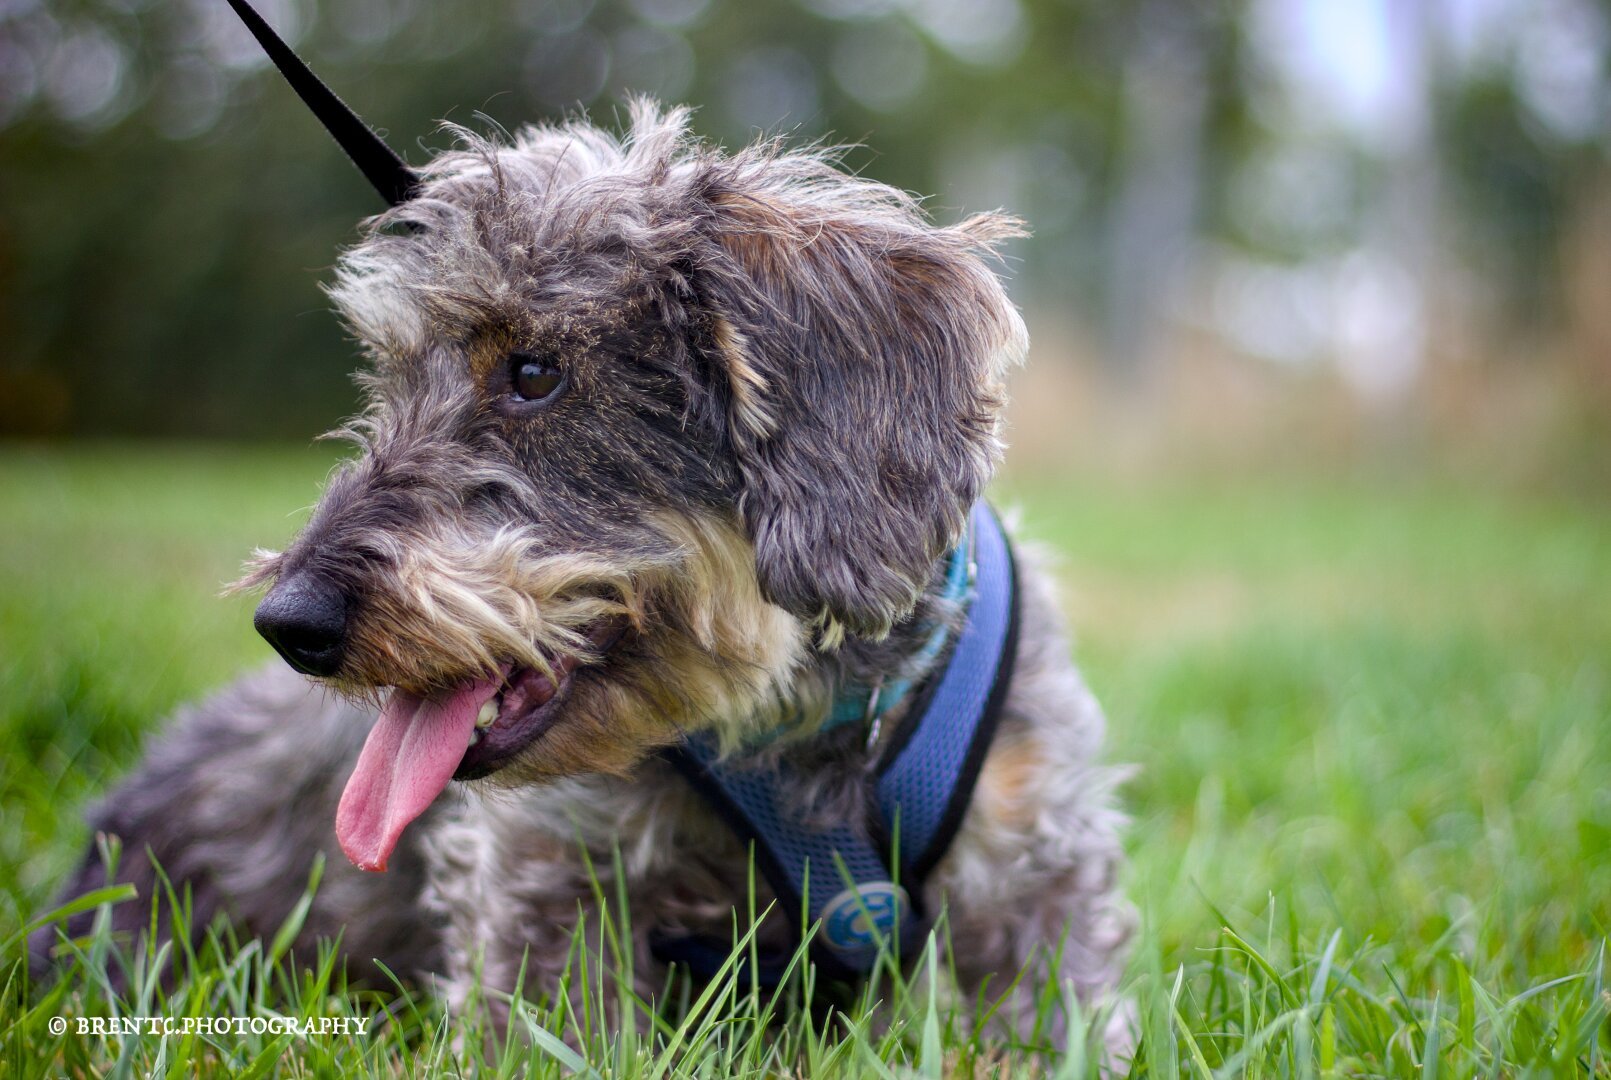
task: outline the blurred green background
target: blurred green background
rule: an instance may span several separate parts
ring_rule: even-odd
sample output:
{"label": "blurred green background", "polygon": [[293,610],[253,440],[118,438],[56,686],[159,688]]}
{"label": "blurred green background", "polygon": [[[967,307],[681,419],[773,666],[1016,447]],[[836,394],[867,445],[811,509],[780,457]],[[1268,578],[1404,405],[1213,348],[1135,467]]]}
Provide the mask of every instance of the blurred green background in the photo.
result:
{"label": "blurred green background", "polygon": [[[939,220],[1001,205],[1028,218],[1036,234],[1013,249],[1013,287],[1037,339],[1034,368],[1061,409],[1024,438],[1055,459],[1086,448],[1060,440],[1076,429],[1102,447],[1148,426],[1219,446],[1322,443],[1322,453],[1387,446],[1394,455],[1477,441],[1508,463],[1522,445],[1594,482],[1611,387],[1611,203],[1607,61],[1611,7],[1588,0],[497,0],[263,0],[262,11],[371,122],[416,163],[447,143],[438,119],[491,129],[586,109],[607,124],[629,91],[698,104],[697,129],[729,145],[772,131],[862,144],[849,160],[865,173],[926,195]],[[270,69],[222,0],[3,0],[0,20],[0,432],[33,436],[128,435],[305,438],[351,408],[350,354],[317,288],[338,247],[376,199]]]}

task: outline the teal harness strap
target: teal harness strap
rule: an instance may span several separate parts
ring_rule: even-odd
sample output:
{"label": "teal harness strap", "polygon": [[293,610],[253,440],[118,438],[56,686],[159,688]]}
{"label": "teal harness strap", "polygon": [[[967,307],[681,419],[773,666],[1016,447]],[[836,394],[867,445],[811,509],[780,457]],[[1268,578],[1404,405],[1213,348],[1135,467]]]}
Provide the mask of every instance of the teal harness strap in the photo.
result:
{"label": "teal harness strap", "polygon": [[[913,686],[913,680],[909,678],[879,680],[871,686],[853,685],[846,688],[836,697],[830,716],[823,730],[828,731],[852,724],[878,721],[902,702]],[[973,526],[970,518],[970,525],[950,554],[941,599],[955,603],[964,602],[973,583]],[[949,628],[942,624],[935,626],[908,666],[911,671],[928,672],[949,642]]]}
{"label": "teal harness strap", "polygon": [[[812,940],[813,959],[829,976],[852,981],[870,974],[884,950],[910,955],[928,924],[920,905],[924,881],[946,851],[965,813],[1011,678],[1017,635],[1017,590],[1011,551],[995,514],[981,501],[970,514],[970,536],[953,553],[946,580],[972,584],[966,619],[953,644],[942,630],[925,645],[938,654],[951,643],[950,657],[917,690],[898,738],[869,775],[869,820],[811,824],[794,819],[776,795],[794,777],[791,764],[772,758],[723,760],[709,738],[692,737],[665,755],[743,841],[753,845],[757,866],[771,885],[799,940],[809,926],[820,927]],[[662,962],[683,964],[699,977],[712,977],[729,955],[729,942],[658,935],[650,943]],[[911,686],[893,684],[849,695],[862,719],[888,711],[878,698],[907,696]],[[777,980],[787,956],[764,958],[755,977],[763,983]]]}

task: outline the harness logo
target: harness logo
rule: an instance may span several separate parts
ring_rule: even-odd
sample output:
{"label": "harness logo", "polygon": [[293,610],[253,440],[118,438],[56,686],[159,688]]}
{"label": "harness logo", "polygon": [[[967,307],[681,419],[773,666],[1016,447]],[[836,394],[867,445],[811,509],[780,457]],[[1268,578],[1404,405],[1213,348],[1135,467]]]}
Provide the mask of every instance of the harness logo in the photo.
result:
{"label": "harness logo", "polygon": [[876,947],[880,939],[892,943],[909,904],[906,891],[892,881],[866,882],[840,892],[824,907],[821,918],[824,941],[836,952],[858,952]]}

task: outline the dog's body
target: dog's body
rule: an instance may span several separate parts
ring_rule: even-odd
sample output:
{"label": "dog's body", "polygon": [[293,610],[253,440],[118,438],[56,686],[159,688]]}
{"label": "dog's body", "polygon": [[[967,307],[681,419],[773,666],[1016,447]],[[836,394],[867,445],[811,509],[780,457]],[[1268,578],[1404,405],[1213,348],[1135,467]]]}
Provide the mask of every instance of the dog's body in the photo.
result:
{"label": "dog's body", "polygon": [[[280,668],[252,675],[180,718],[95,822],[125,842],[124,878],[151,884],[144,848],[194,891],[199,916],[224,911],[251,933],[273,933],[300,894],[317,851],[331,858],[303,938],[343,934],[343,950],[364,968],[376,957],[401,974],[443,973],[458,997],[474,984],[538,994],[555,985],[576,925],[596,901],[592,877],[620,874],[629,905],[643,991],[661,982],[647,942],[655,931],[727,935],[750,878],[745,848],[656,750],[701,731],[733,753],[787,757],[800,781],[780,799],[805,821],[859,814],[871,762],[907,719],[897,706],[877,728],[822,729],[833,698],[847,683],[925,676],[923,639],[964,615],[943,593],[939,569],[995,464],[1002,377],[1025,347],[1021,322],[983,258],[1014,223],[988,215],[945,230],[929,226],[906,196],[837,171],[823,155],[760,147],[728,158],[690,142],[683,115],[640,106],[624,143],[584,124],[527,130],[507,148],[480,143],[435,160],[419,197],[382,216],[341,263],[333,296],[372,358],[366,413],[349,430],[364,452],[334,477],[308,527],[286,553],[262,557],[251,580],[274,583],[258,622],[284,655],[324,685]],[[1132,920],[1114,885],[1121,857],[1114,771],[1098,764],[1103,718],[1073,667],[1044,573],[1021,550],[1018,654],[998,727],[959,833],[924,887],[925,910],[944,911],[964,994],[1030,969],[1005,1014],[1025,1015],[1048,978],[1092,1000],[1113,985]],[[73,890],[101,885],[98,859],[88,858]],[[474,780],[431,800],[448,779]]]}

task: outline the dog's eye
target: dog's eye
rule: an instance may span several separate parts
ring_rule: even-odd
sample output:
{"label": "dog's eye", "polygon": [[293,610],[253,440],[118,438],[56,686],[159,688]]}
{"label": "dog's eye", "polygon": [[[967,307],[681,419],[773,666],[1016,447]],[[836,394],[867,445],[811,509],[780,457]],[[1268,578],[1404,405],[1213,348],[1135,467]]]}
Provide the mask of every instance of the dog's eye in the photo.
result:
{"label": "dog's eye", "polygon": [[511,388],[513,398],[522,401],[540,401],[554,394],[559,388],[563,380],[562,372],[532,356],[518,353],[511,356]]}

